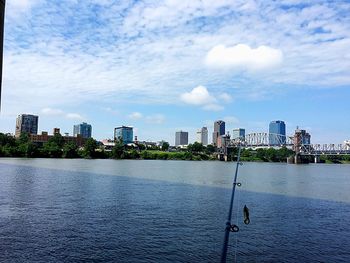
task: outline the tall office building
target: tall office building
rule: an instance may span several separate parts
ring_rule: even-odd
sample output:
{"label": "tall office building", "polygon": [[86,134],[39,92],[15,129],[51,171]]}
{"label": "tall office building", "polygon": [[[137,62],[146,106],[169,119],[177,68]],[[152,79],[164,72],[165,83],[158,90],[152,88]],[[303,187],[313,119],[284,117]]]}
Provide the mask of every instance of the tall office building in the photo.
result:
{"label": "tall office building", "polygon": [[83,123],[76,125],[74,125],[73,132],[73,136],[76,137],[79,135],[81,135],[82,138],[91,138],[92,134],[92,127],[91,125],[84,122]]}
{"label": "tall office building", "polygon": [[197,136],[196,141],[200,143],[205,146],[208,145],[208,131],[207,127],[202,127],[201,129],[197,131]]}
{"label": "tall office building", "polygon": [[3,47],[4,31],[4,27],[5,9],[5,0],[0,0],[0,109],[1,107],[1,100],[2,82],[2,77],[3,59]]}
{"label": "tall office building", "polygon": [[37,134],[38,130],[38,116],[35,115],[23,114],[18,116],[16,120],[16,124],[15,135],[16,137],[20,137],[21,133]]}
{"label": "tall office building", "polygon": [[182,131],[177,131],[175,134],[175,146],[189,145],[188,144],[188,132]]}
{"label": "tall office building", "polygon": [[121,139],[125,145],[126,144],[133,143],[133,127],[125,126],[121,126],[114,129],[114,140],[117,141]]}
{"label": "tall office building", "polygon": [[213,141],[213,145],[216,146],[218,145],[218,139],[221,135],[225,135],[225,122],[221,120],[217,120],[219,121],[215,121],[214,124]]}
{"label": "tall office building", "polygon": [[271,121],[269,125],[269,145],[282,145],[286,143],[286,127],[284,121],[276,120],[278,121]]}
{"label": "tall office building", "polygon": [[241,128],[236,128],[238,129],[233,129],[232,135],[232,139],[235,140],[239,140],[237,139],[244,140],[245,138],[245,129]]}

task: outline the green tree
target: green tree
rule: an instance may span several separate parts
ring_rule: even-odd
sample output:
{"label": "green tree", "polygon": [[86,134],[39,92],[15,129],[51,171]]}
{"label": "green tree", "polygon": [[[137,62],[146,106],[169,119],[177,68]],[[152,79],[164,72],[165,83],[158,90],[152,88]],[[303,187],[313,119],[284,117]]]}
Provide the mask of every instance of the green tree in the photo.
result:
{"label": "green tree", "polygon": [[95,157],[95,151],[97,147],[97,142],[92,138],[90,138],[86,140],[84,147],[83,154],[84,158],[91,158]]}
{"label": "green tree", "polygon": [[207,154],[213,154],[215,151],[216,150],[214,146],[210,144],[206,146],[205,151]]}
{"label": "green tree", "polygon": [[168,142],[163,141],[161,147],[162,151],[167,151],[168,150],[170,145],[169,144]]}
{"label": "green tree", "polygon": [[41,149],[41,153],[43,157],[58,158],[62,157],[62,149],[56,142],[52,141],[49,140],[49,141],[45,143]]}
{"label": "green tree", "polygon": [[118,159],[122,159],[124,157],[125,145],[124,145],[122,140],[117,140],[115,143],[115,145],[112,150],[112,158]]}
{"label": "green tree", "polygon": [[54,134],[54,136],[49,139],[48,142],[56,144],[57,146],[62,148],[63,147],[65,142],[64,143],[64,139],[62,135],[57,133],[58,134]]}
{"label": "green tree", "polygon": [[79,157],[78,150],[78,148],[76,144],[72,142],[68,142],[70,143],[66,143],[63,147],[63,157],[66,158],[75,158]]}
{"label": "green tree", "polygon": [[189,144],[188,146],[188,150],[191,152],[193,152],[198,153],[203,151],[204,150],[204,146],[201,144],[203,143],[195,142],[193,144]]}

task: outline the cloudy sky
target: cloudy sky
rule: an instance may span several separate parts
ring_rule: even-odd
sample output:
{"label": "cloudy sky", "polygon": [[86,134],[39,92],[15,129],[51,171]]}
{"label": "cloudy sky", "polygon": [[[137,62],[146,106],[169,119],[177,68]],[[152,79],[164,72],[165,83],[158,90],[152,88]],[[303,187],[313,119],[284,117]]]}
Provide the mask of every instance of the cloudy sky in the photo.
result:
{"label": "cloudy sky", "polygon": [[63,132],[72,132],[74,124],[84,121],[93,124],[93,134],[96,139],[113,138],[113,127],[121,125],[133,125],[140,140],[167,140],[174,144],[174,132],[180,129],[189,131],[191,140],[195,139],[195,130],[207,125],[211,134],[214,120],[224,119],[228,130],[238,127],[246,128],[246,133],[267,131],[269,121],[279,119],[287,122],[287,133],[291,135],[297,125],[310,131],[314,143],[338,143],[350,138],[350,3],[346,1],[313,1],[283,0],[279,1],[261,0],[200,0],[137,1],[93,0],[8,0],[6,10],[3,92],[0,122],[0,132],[14,132],[16,115],[23,113],[39,114],[39,130],[50,131],[55,127],[60,127]]}

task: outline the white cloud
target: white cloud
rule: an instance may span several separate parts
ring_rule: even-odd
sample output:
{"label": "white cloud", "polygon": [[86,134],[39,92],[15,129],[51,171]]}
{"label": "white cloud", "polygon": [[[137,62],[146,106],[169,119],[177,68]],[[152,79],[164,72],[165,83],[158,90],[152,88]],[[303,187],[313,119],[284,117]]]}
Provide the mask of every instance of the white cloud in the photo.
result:
{"label": "white cloud", "polygon": [[260,70],[269,69],[281,64],[283,59],[283,55],[281,50],[272,48],[267,46],[260,46],[255,49],[247,45],[243,44],[239,44],[231,47],[226,47],[223,45],[218,45],[212,48],[207,54],[205,61],[208,66],[219,67],[238,68],[252,70]]}
{"label": "white cloud", "polygon": [[132,114],[128,115],[129,118],[135,120],[141,119],[143,116],[141,113],[137,112],[133,112]]}
{"label": "white cloud", "polygon": [[24,12],[26,12],[30,11],[32,7],[40,3],[43,0],[9,0],[11,1],[6,1],[7,8],[6,13],[8,15],[11,17],[19,18]]}
{"label": "white cloud", "polygon": [[217,97],[227,103],[231,102],[233,100],[232,96],[227,93],[223,93],[221,94]]}
{"label": "white cloud", "polygon": [[44,107],[41,111],[41,113],[45,115],[52,116],[63,115],[64,113],[61,109],[45,108]]}
{"label": "white cloud", "polygon": [[65,113],[63,110],[59,109],[52,108],[46,107],[48,108],[44,108],[40,111],[43,115],[50,116],[60,116],[63,118],[77,120],[84,120],[84,118],[78,113]]}
{"label": "white cloud", "polygon": [[210,104],[206,105],[202,107],[204,110],[211,111],[220,111],[224,110],[224,107],[220,105],[216,104]]}
{"label": "white cloud", "polygon": [[165,116],[161,114],[155,114],[153,115],[147,116],[146,118],[146,122],[152,124],[161,124],[165,122]]}
{"label": "white cloud", "polygon": [[84,119],[80,114],[76,113],[68,113],[64,116],[69,119],[80,120],[84,120]]}
{"label": "white cloud", "polygon": [[229,102],[233,99],[232,98],[229,94],[225,93],[220,93],[216,98],[214,95],[210,94],[206,87],[202,86],[198,86],[195,88],[190,92],[188,92],[181,94],[180,99],[187,104],[198,106],[201,106],[203,110],[212,111],[220,111],[224,109],[224,106],[220,104]]}
{"label": "white cloud", "polygon": [[181,95],[181,97],[180,97],[182,101],[188,104],[197,105],[203,105],[215,102],[215,98],[210,95],[206,87],[202,86],[198,86],[191,91],[192,92],[187,92]]}

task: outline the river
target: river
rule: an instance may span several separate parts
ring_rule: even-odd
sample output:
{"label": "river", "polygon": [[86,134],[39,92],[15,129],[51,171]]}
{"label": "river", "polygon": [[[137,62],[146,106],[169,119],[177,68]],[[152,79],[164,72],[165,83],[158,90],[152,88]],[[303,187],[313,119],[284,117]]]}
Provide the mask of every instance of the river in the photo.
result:
{"label": "river", "polygon": [[[96,160],[34,159],[0,158],[0,262],[219,262],[235,164],[215,161],[202,162],[186,161]],[[238,181],[243,185],[237,189],[233,219],[240,228],[240,232],[231,234],[228,261],[247,262],[350,262],[350,165],[337,165],[319,164],[297,165],[262,163],[245,163],[239,169]],[[243,225],[242,210],[244,205],[249,206],[251,221],[249,225]]]}

